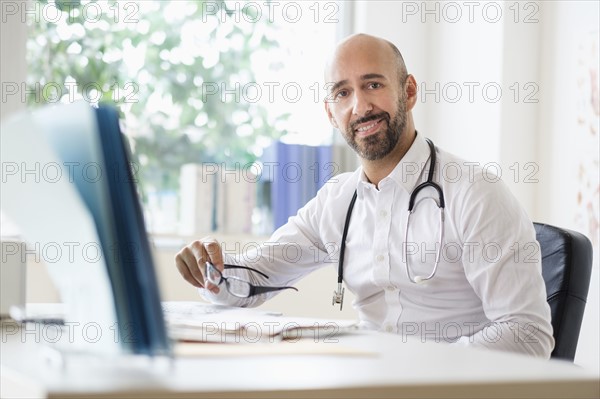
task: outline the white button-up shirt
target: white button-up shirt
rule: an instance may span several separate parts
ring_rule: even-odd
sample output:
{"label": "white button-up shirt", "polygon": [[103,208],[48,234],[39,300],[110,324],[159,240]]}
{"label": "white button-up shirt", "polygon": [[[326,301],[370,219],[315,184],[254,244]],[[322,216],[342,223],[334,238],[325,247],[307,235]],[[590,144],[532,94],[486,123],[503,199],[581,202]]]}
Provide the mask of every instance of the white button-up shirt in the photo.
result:
{"label": "white button-up shirt", "polygon": [[[351,218],[346,242],[343,281],[356,298],[353,304],[364,326],[371,328],[418,338],[422,340],[488,347],[549,357],[554,344],[544,282],[541,275],[541,255],[532,222],[504,184],[491,171],[438,149],[433,180],[441,186],[445,199],[445,216],[443,224],[443,242],[439,242],[440,217],[437,205],[438,195],[433,188],[425,188],[418,194],[405,245],[409,198],[415,187],[426,180],[429,166],[430,150],[424,137],[419,134],[397,167],[376,186],[368,181],[361,168],[352,173],[338,175],[325,184],[315,197],[273,235],[263,246],[229,261],[257,268],[271,277],[263,281],[259,275],[242,271],[234,273],[257,285],[292,285],[308,273],[323,266],[337,267],[345,218],[350,200],[356,190],[357,198]],[[274,293],[241,300],[228,295],[224,288],[218,296],[201,289],[202,295],[215,302],[241,306],[256,306]],[[424,284],[415,284],[409,280],[404,254],[412,276],[428,276],[433,270],[437,251],[442,248],[436,275]]]}

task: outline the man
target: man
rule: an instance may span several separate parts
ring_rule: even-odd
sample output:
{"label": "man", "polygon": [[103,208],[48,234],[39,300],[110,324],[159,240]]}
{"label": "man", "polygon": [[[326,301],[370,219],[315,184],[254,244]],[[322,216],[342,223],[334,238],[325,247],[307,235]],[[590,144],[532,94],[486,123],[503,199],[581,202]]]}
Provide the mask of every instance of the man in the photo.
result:
{"label": "man", "polygon": [[[540,253],[532,223],[503,183],[486,177],[480,168],[436,148],[433,179],[441,188],[440,192],[430,186],[421,189],[416,198],[407,234],[408,209],[411,193],[428,178],[432,149],[423,135],[415,130],[412,111],[417,99],[417,85],[414,77],[408,74],[400,52],[391,42],[361,33],[350,37],[338,46],[326,71],[326,81],[331,83],[330,96],[324,105],[329,119],[360,157],[361,166],[356,172],[338,175],[324,186],[313,199],[273,235],[270,241],[259,250],[238,259],[227,259],[227,263],[246,264],[270,276],[268,280],[254,271],[231,269],[236,276],[256,286],[288,287],[308,273],[324,265],[327,258],[340,259],[340,245],[349,204],[356,192],[356,201],[349,220],[343,269],[344,283],[357,297],[353,305],[366,327],[427,340],[525,353],[548,358],[554,345],[544,282],[541,276]],[[274,293],[236,298],[226,284],[219,284],[221,273],[204,265],[209,261],[219,270],[223,270],[223,255],[218,242],[210,239],[191,243],[176,255],[176,265],[183,277],[212,301],[242,306],[257,306]],[[292,243],[296,249],[291,262],[287,245]],[[450,165],[454,171],[450,179],[442,172]],[[444,214],[440,217],[441,194],[445,200]]]}

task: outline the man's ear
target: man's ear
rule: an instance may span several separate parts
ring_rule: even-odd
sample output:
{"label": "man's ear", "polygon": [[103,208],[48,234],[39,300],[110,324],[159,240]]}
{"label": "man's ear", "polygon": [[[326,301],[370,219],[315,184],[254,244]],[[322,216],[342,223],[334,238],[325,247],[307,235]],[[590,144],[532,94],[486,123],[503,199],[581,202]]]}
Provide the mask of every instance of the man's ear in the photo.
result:
{"label": "man's ear", "polygon": [[329,120],[331,124],[334,128],[339,129],[339,127],[337,123],[334,118],[329,106],[327,99],[325,99],[324,102],[325,109]]}
{"label": "man's ear", "polygon": [[413,75],[408,75],[404,87],[406,98],[407,111],[412,109],[416,103],[417,99],[417,92],[418,90],[416,81]]}

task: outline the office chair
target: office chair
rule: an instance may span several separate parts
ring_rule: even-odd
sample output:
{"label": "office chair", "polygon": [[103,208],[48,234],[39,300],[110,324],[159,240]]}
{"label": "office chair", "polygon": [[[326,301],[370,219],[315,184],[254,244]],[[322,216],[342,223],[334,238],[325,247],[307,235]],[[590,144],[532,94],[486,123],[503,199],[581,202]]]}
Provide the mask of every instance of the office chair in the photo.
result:
{"label": "office chair", "polygon": [[586,236],[577,232],[544,224],[534,223],[537,239],[541,247],[542,263],[542,272],[546,287],[548,301],[551,311],[551,320],[555,345],[551,357],[573,361],[575,354],[587,298],[591,276],[592,262],[592,244]]}

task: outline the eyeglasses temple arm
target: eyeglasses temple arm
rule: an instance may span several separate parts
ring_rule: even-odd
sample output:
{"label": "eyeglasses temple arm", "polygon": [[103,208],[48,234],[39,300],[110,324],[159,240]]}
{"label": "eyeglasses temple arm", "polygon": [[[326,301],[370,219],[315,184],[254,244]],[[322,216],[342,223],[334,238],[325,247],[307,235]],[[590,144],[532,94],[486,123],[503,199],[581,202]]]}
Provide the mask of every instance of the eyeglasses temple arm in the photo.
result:
{"label": "eyeglasses temple arm", "polygon": [[268,279],[270,277],[269,276],[262,272],[256,269],[244,266],[227,264],[224,264],[224,269],[242,269],[257,273],[264,277]]}
{"label": "eyeglasses temple arm", "polygon": [[291,289],[297,291],[298,291],[298,289],[294,287],[289,286],[283,287],[279,287],[259,286],[252,286],[252,288],[249,296],[252,296],[261,294],[269,292],[278,291],[287,289]]}

